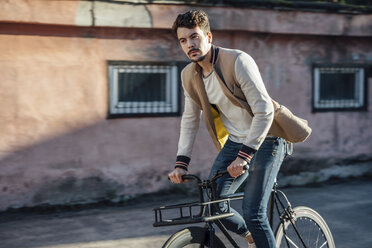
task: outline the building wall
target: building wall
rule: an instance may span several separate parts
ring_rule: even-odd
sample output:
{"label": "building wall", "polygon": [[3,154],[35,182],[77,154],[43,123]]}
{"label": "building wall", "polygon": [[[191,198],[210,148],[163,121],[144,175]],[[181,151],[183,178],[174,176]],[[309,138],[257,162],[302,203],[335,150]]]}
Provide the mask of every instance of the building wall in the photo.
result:
{"label": "building wall", "polygon": [[[169,29],[177,14],[186,11],[190,7],[179,5],[134,5],[93,1],[18,1],[3,2],[0,14],[0,169],[0,210],[45,204],[69,204],[93,202],[106,199],[117,201],[129,196],[157,191],[169,187],[166,177],[175,160],[179,130],[180,117],[132,118],[108,119],[108,93],[107,60],[149,61],[186,61],[185,57],[180,50]],[[245,50],[255,58],[271,96],[307,120],[313,128],[313,133],[306,143],[296,145],[292,161],[310,161],[308,170],[317,170],[316,161],[323,160],[325,167],[347,159],[371,159],[371,104],[366,112],[341,112],[311,113],[312,63],[372,63],[371,43],[372,39],[371,17],[367,15],[353,16],[305,12],[206,7],[211,19],[215,45]],[[194,149],[191,167],[192,172],[206,176],[216,152],[202,123]],[[369,79],[369,95],[372,95],[371,77]]]}

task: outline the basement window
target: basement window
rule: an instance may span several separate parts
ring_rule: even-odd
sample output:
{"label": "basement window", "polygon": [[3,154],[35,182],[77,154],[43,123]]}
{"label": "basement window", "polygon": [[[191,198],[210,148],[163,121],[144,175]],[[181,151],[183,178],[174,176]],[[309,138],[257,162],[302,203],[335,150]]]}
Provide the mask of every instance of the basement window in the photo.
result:
{"label": "basement window", "polygon": [[315,66],[313,72],[313,112],[322,111],[328,111],[347,110],[349,111],[366,110],[366,84],[365,71],[363,67],[347,66]]}
{"label": "basement window", "polygon": [[109,63],[109,76],[110,96],[109,117],[142,116],[172,116],[180,114],[179,93],[179,69],[176,64],[153,63],[110,62]]}

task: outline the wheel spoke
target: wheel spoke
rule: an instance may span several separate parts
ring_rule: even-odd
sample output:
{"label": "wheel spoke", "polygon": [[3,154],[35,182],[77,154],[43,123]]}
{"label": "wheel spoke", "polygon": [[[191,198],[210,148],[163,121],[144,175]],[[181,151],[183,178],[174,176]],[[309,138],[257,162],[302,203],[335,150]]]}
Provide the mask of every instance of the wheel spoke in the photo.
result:
{"label": "wheel spoke", "polygon": [[287,241],[288,240],[295,248],[300,248],[286,235],[285,237]]}
{"label": "wheel spoke", "polygon": [[321,248],[328,244],[328,242],[326,241],[318,248]]}

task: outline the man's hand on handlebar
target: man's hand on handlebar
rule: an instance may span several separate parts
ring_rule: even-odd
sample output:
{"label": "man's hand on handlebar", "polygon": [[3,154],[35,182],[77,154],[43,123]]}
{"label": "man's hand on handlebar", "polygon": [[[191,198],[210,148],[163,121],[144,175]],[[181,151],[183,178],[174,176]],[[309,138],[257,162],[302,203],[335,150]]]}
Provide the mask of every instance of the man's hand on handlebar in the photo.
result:
{"label": "man's hand on handlebar", "polygon": [[188,180],[183,181],[182,178],[183,175],[187,174],[187,171],[180,168],[175,168],[168,176],[172,183],[179,184],[185,182],[189,181]]}
{"label": "man's hand on handlebar", "polygon": [[228,171],[230,175],[231,176],[235,178],[241,175],[245,172],[245,166],[248,164],[247,161],[244,160],[239,157],[237,157],[227,168]]}
{"label": "man's hand on handlebar", "polygon": [[[238,157],[227,167],[227,171],[220,173],[226,173],[228,172],[231,176],[235,178],[241,175],[248,169],[248,162]],[[190,180],[184,180],[181,178],[185,175],[187,175],[187,171],[183,169],[179,168],[175,168],[173,171],[168,174],[169,181],[170,179],[172,183],[179,184],[184,182],[188,182]]]}

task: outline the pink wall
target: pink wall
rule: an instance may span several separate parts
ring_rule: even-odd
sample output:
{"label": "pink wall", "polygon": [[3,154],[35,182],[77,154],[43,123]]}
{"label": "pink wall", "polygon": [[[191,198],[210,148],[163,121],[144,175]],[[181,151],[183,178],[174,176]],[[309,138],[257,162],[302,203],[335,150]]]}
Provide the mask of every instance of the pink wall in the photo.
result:
{"label": "pink wall", "polygon": [[[180,117],[107,119],[108,97],[107,60],[156,61],[180,61],[186,59],[168,29],[177,13],[187,10],[187,6],[155,5],[142,5],[136,10],[144,21],[133,23],[105,19],[113,11],[106,5],[95,5],[96,27],[91,27],[85,10],[91,7],[80,1],[52,1],[49,5],[37,1],[6,2],[0,13],[0,169],[0,211],[12,207],[34,206],[42,204],[69,204],[95,201],[104,199],[119,200],[137,194],[153,192],[170,186],[165,176],[173,166],[178,138]],[[372,63],[371,43],[371,16],[360,15],[351,18],[338,14],[327,15],[319,13],[225,8],[206,8],[213,21],[215,44],[243,50],[252,55],[258,64],[270,94],[297,114],[309,120],[314,132],[307,142],[297,145],[294,157],[313,161],[321,158],[346,159],[361,156],[372,158],[370,150],[372,137],[371,127],[372,119],[370,104],[368,112],[311,113],[311,64],[318,62],[349,63]],[[206,176],[216,153],[203,124],[195,146],[191,167],[193,171]],[[313,29],[319,19],[326,24]],[[226,14],[225,23],[217,17]],[[372,95],[370,78],[368,95]],[[134,13],[124,12],[127,16]]]}
{"label": "pink wall", "polygon": [[[343,112],[311,113],[312,89],[312,63],[350,63],[363,64],[372,62],[371,37],[356,38],[352,37],[282,35],[270,34],[234,33],[234,39],[222,40],[222,45],[238,48],[251,54],[258,64],[265,83],[272,97],[288,107],[295,113],[307,119],[313,128],[313,133],[305,143],[296,145],[297,156],[314,156],[318,157],[339,156],[343,158],[365,154],[372,155],[370,146],[372,115],[368,112]],[[222,32],[215,35],[216,42],[221,40],[219,36],[225,36]],[[369,79],[369,86],[371,86],[371,79]],[[369,105],[369,112],[372,106]]]}

